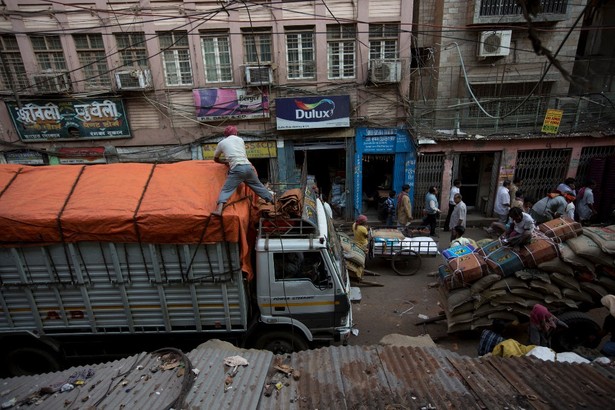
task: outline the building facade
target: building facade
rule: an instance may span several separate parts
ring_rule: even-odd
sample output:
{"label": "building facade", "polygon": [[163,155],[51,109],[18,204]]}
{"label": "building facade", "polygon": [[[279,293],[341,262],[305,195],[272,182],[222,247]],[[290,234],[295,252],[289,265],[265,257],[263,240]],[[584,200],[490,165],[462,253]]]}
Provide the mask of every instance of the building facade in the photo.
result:
{"label": "building facade", "polygon": [[[211,1],[38,1],[4,0],[0,24],[0,161],[28,164],[91,164],[111,162],[163,162],[210,158],[226,124],[236,124],[247,143],[248,153],[258,172],[281,190],[310,180],[328,200],[334,180],[343,181],[346,198],[344,216],[349,219],[377,204],[379,198],[408,182],[417,213],[429,184],[440,186],[444,205],[452,179],[462,178],[466,204],[488,211],[498,181],[522,171],[520,158],[530,157],[526,180],[540,179],[536,192],[552,182],[537,177],[547,172],[554,181],[576,173],[582,159],[612,155],[611,51],[599,30],[579,29],[603,24],[613,12],[606,6],[596,10],[591,21],[584,1],[542,0],[543,10],[528,21],[514,0],[451,1],[447,0]],[[557,173],[533,151],[551,151],[557,146],[563,150],[555,160]],[[542,128],[548,108],[564,111],[551,127]],[[570,82],[571,75],[594,82],[593,96],[583,91],[583,82]],[[538,43],[555,56],[552,60],[534,50]],[[588,57],[611,52],[597,64]]]}

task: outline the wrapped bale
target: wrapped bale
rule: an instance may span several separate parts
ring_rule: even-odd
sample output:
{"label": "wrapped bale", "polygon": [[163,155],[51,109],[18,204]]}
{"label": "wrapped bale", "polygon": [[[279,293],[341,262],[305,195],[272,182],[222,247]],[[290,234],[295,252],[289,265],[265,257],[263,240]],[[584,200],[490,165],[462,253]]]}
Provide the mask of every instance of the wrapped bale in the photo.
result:
{"label": "wrapped bale", "polygon": [[473,253],[477,249],[471,245],[459,245],[443,250],[441,255],[447,260]]}
{"label": "wrapped bale", "polygon": [[402,249],[410,249],[416,252],[421,255],[433,256],[439,254],[438,245],[433,238],[429,237],[413,237],[411,238],[404,238],[402,242]]}
{"label": "wrapped bale", "polygon": [[512,276],[517,270],[523,269],[524,265],[520,256],[510,247],[502,247],[490,253],[485,257],[485,261],[490,272],[498,274],[504,277]]}
{"label": "wrapped bale", "polygon": [[525,267],[534,268],[540,264],[551,260],[555,258],[559,257],[558,247],[551,238],[533,237],[528,244],[525,245],[520,249],[519,254],[520,255]]}
{"label": "wrapped bale", "polygon": [[543,223],[538,226],[539,230],[545,234],[548,238],[553,238],[555,242],[564,242],[569,239],[577,237],[583,233],[583,229],[581,224],[567,217],[562,217],[560,218],[556,218],[550,221]]}
{"label": "wrapped bale", "polygon": [[447,262],[449,269],[461,278],[464,283],[470,284],[478,280],[487,274],[488,272],[484,259],[475,254],[469,254],[456,258],[452,259]]}
{"label": "wrapped bale", "polygon": [[402,249],[402,242],[405,237],[399,230],[390,228],[381,228],[377,229],[373,229],[369,232],[372,239],[372,251],[375,256],[391,255]]}
{"label": "wrapped bale", "polygon": [[438,269],[438,276],[440,284],[446,289],[450,291],[456,289],[464,287],[467,285],[464,281],[460,271],[456,273],[447,265],[440,265]]}
{"label": "wrapped bale", "polygon": [[609,254],[615,254],[615,225],[611,225],[606,227],[588,227],[584,229],[584,235],[588,236],[605,252]]}
{"label": "wrapped bale", "polygon": [[486,257],[493,252],[494,252],[503,246],[504,246],[503,242],[498,239],[494,241],[489,241],[489,242],[481,246],[476,252],[480,255],[484,257]]}

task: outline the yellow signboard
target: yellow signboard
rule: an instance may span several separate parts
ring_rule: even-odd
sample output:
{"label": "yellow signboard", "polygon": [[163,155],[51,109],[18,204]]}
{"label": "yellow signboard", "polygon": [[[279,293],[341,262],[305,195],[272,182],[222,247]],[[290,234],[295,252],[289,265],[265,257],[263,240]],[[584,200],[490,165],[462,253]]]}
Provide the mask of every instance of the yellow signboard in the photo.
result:
{"label": "yellow signboard", "polygon": [[563,110],[553,109],[548,109],[545,116],[542,128],[543,133],[553,134],[557,134],[563,114]]}
{"label": "yellow signboard", "polygon": [[[273,158],[277,157],[277,150],[276,141],[260,141],[256,142],[245,142],[246,153],[248,158]],[[214,154],[217,144],[203,144],[202,149],[203,155],[203,159],[214,159]]]}

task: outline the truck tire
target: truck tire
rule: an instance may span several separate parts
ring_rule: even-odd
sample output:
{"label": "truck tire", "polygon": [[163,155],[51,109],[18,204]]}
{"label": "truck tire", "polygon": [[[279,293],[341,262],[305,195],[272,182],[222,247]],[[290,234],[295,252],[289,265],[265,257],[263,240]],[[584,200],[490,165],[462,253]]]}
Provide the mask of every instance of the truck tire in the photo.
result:
{"label": "truck tire", "polygon": [[552,348],[557,352],[568,352],[582,346],[590,348],[596,348],[600,342],[598,334],[601,329],[600,325],[584,313],[576,311],[571,311],[560,314],[558,318],[569,326],[567,328],[559,328],[553,335],[551,341]]}
{"label": "truck tire", "polygon": [[270,332],[262,333],[255,343],[255,349],[269,350],[275,354],[285,354],[309,349],[308,343],[305,338],[295,332],[294,334],[289,331],[272,331]]}
{"label": "truck tire", "polygon": [[7,352],[4,358],[7,372],[12,376],[33,375],[58,371],[62,368],[60,356],[44,346],[24,346],[14,347],[14,348]]}

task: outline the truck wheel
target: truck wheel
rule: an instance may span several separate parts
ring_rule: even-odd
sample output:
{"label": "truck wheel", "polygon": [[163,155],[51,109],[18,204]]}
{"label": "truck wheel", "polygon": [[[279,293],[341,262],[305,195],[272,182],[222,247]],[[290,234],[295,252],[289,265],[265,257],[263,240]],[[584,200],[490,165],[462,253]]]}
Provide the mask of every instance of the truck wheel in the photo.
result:
{"label": "truck wheel", "polygon": [[5,357],[6,370],[13,376],[32,375],[58,371],[61,369],[60,357],[49,349],[43,347],[27,346],[23,346],[14,348],[7,353]]}
{"label": "truck wheel", "polygon": [[562,314],[557,317],[569,326],[566,328],[559,329],[553,334],[551,342],[553,350],[557,352],[567,352],[572,351],[576,348],[582,346],[590,348],[596,348],[600,342],[598,334],[602,328],[590,317],[584,313],[576,311],[570,311]]}
{"label": "truck wheel", "polygon": [[262,334],[256,342],[254,347],[257,349],[268,350],[276,354],[285,354],[309,349],[308,343],[302,336],[288,332],[282,331],[273,331]]}

